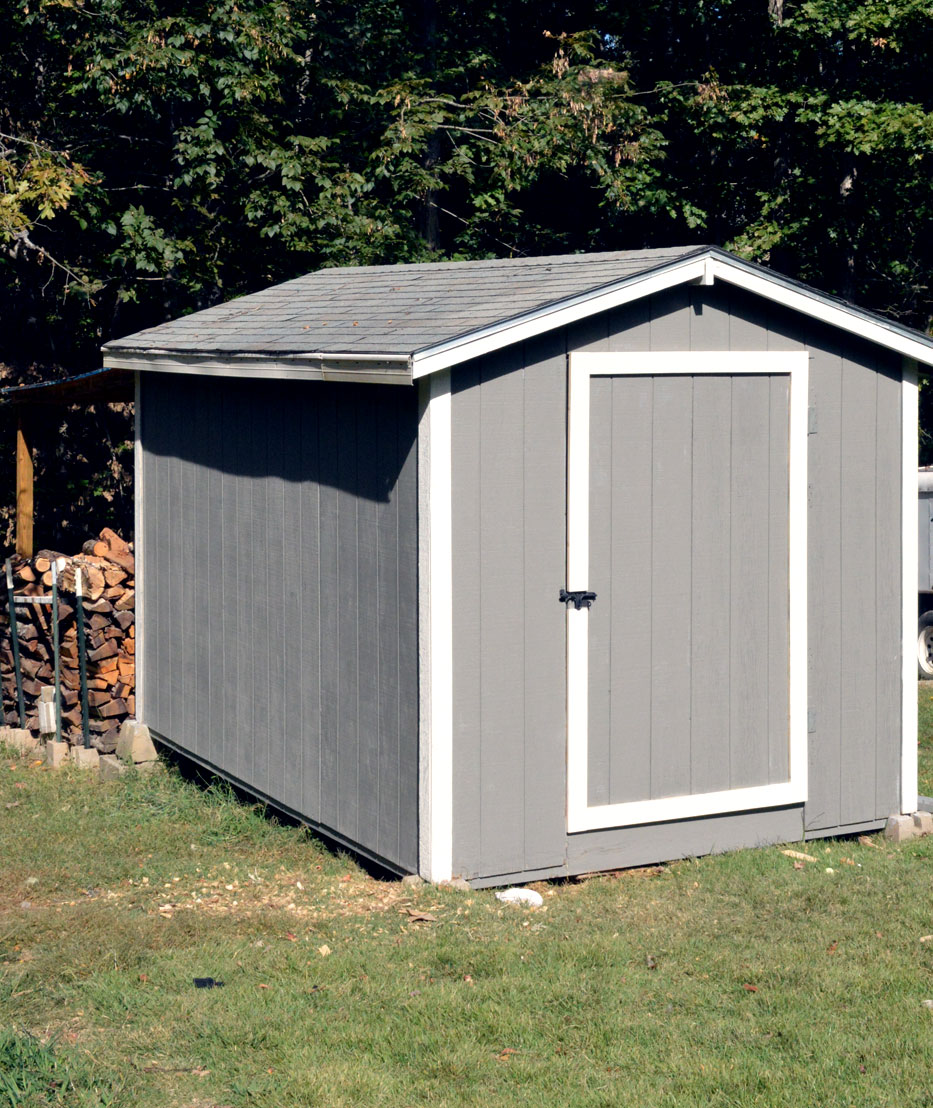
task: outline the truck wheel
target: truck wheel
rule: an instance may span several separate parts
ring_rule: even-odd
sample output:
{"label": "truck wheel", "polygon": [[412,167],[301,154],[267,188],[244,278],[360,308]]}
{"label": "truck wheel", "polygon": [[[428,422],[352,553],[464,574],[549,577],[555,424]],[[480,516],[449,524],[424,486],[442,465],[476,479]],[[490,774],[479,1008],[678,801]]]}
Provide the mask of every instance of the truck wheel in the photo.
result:
{"label": "truck wheel", "polygon": [[927,611],[919,619],[918,644],[918,669],[920,678],[933,678],[933,611]]}

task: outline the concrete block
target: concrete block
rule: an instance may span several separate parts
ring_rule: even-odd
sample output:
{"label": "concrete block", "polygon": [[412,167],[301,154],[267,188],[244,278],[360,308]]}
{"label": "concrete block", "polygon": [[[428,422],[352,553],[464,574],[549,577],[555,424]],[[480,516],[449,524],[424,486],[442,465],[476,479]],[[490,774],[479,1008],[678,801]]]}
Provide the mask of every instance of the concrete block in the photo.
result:
{"label": "concrete block", "polygon": [[118,779],[127,772],[128,768],[126,764],[114,755],[103,755],[99,757],[99,765],[100,779],[103,781],[112,781]]}
{"label": "concrete block", "polygon": [[54,703],[55,695],[55,690],[54,686],[45,685],[40,687],[39,702],[42,703]]}
{"label": "concrete block", "polygon": [[127,762],[142,763],[154,762],[159,758],[152,741],[148,727],[134,720],[127,720],[122,724],[115,752],[117,757]]}
{"label": "concrete block", "polygon": [[[46,700],[41,700],[38,704],[39,728],[40,733],[44,735],[56,734],[56,712],[54,702]],[[45,692],[45,688],[41,691]]]}
{"label": "concrete block", "polygon": [[919,833],[911,815],[892,815],[887,820],[884,832],[885,838],[893,842],[900,842],[919,837]]}
{"label": "concrete block", "polygon": [[9,727],[0,728],[0,741],[7,746],[22,756],[27,757],[36,753],[39,747],[39,740],[29,730]]}
{"label": "concrete block", "polygon": [[921,810],[913,813],[912,818],[915,827],[921,836],[933,833],[933,814]]}
{"label": "concrete block", "polygon": [[50,768],[61,768],[68,759],[70,748],[68,742],[60,742],[51,740],[45,743],[45,765]]}
{"label": "concrete block", "polygon": [[451,888],[461,891],[471,891],[471,886],[466,880],[461,877],[454,877],[454,878],[440,882],[440,887]]}
{"label": "concrete block", "polygon": [[425,883],[421,877],[415,874],[411,874],[403,877],[401,883],[404,886],[410,888],[421,888]]}
{"label": "concrete block", "polygon": [[95,770],[99,769],[100,754],[95,748],[86,748],[82,746],[75,746],[71,752],[71,757],[74,765],[80,769]]}

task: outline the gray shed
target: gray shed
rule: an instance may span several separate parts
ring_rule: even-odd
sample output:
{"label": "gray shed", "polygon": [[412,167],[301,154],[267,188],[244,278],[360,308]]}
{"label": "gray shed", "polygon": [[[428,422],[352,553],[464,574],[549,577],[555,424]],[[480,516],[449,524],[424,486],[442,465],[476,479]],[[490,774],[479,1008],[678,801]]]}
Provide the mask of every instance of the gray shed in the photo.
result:
{"label": "gray shed", "polygon": [[138,713],[159,739],[336,840],[397,871],[492,884],[627,866],[751,845],[878,828],[889,814],[916,809],[917,370],[933,363],[931,339],[710,247],[537,258],[324,270],[113,342],[104,348],[106,366],[137,371]]}

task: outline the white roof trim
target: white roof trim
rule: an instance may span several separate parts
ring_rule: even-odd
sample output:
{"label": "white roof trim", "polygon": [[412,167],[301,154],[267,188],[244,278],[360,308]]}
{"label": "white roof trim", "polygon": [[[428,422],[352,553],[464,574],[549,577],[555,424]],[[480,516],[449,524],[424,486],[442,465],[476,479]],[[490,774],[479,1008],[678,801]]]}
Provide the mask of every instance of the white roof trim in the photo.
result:
{"label": "white roof trim", "polygon": [[829,298],[804,286],[792,286],[778,275],[771,277],[724,258],[714,256],[710,259],[713,276],[867,340],[878,344],[927,365],[933,365],[933,340],[891,325],[881,318]]}
{"label": "white roof trim", "polygon": [[639,274],[603,288],[551,304],[518,317],[495,324],[422,350],[412,356],[413,375],[415,379],[423,376],[582,319],[683,283],[703,280],[707,255],[694,256],[661,269]]}
{"label": "white roof trim", "polygon": [[412,356],[412,371],[414,379],[532,337],[689,281],[709,286],[719,279],[933,367],[933,340],[892,324],[861,309],[855,308],[783,278],[748,266],[724,253],[708,251],[657,270],[631,277],[591,293],[586,293],[422,350]]}

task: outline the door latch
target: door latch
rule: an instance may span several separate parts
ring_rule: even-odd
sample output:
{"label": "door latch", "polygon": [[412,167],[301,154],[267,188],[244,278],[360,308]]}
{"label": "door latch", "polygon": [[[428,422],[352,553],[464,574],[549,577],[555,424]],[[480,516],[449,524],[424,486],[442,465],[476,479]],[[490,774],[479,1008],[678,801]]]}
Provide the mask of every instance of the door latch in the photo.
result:
{"label": "door latch", "polygon": [[572,604],[576,611],[582,608],[590,608],[597,597],[596,592],[585,591],[581,590],[569,592],[562,587],[559,594],[559,600],[569,608]]}

